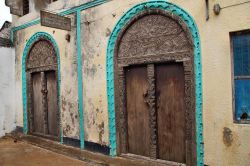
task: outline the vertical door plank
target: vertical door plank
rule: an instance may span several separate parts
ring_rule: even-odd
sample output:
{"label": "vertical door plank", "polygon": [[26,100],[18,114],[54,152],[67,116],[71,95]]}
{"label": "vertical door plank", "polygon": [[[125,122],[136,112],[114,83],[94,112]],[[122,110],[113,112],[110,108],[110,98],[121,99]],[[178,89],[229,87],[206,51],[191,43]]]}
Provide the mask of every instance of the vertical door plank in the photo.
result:
{"label": "vertical door plank", "polygon": [[43,117],[44,121],[43,126],[44,124],[44,135],[48,135],[48,111],[47,107],[48,109],[47,102],[47,83],[45,73],[46,72],[42,71],[41,74],[42,90],[43,99],[42,97],[43,113]]}
{"label": "vertical door plank", "polygon": [[146,102],[148,86],[147,73],[147,67],[145,66],[137,66],[135,67],[131,67],[126,69],[126,91],[127,111],[128,133],[128,152],[133,154],[145,156],[150,156],[150,139],[149,116],[149,110],[148,106]]}
{"label": "vertical door plank", "polygon": [[161,64],[156,66],[156,86],[157,108],[158,132],[158,154],[160,159],[184,163],[186,162],[186,148],[185,143],[186,139],[185,130],[186,129],[185,124],[186,124],[185,119],[184,96],[184,71],[182,63],[171,63],[169,64]]}
{"label": "vertical door plank", "polygon": [[57,83],[55,71],[49,71],[51,72],[46,72],[47,84],[47,88],[48,92],[47,96],[48,104],[48,125],[49,135],[56,136],[58,136],[58,120],[57,116],[58,112],[58,102],[57,98],[58,94],[57,87]]}
{"label": "vertical door plank", "polygon": [[41,91],[42,89],[41,74],[39,73],[34,73],[32,74],[32,78],[33,96],[33,107],[34,125],[34,132],[42,134],[44,133],[44,116],[43,109],[42,98],[43,96]]}

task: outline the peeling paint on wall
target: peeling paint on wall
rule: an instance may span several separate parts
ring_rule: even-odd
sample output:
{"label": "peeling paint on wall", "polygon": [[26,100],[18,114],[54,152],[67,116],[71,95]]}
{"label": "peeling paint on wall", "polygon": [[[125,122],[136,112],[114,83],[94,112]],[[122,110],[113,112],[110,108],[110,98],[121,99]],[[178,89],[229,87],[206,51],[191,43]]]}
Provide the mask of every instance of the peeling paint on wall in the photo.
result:
{"label": "peeling paint on wall", "polygon": [[107,108],[106,89],[104,86],[106,85],[105,62],[106,56],[105,52],[106,48],[106,32],[102,21],[92,21],[100,11],[94,9],[90,9],[82,12],[82,35],[83,63],[83,84],[84,104],[85,140],[86,141],[98,143],[102,145],[109,145],[108,132],[108,115]]}

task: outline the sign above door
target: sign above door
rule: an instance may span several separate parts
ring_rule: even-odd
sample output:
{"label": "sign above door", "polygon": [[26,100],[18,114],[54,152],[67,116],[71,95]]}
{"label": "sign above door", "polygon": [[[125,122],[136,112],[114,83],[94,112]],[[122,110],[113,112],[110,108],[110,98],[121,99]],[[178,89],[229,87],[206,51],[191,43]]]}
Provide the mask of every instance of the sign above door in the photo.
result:
{"label": "sign above door", "polygon": [[41,25],[44,26],[55,28],[59,29],[66,30],[70,31],[71,29],[71,19],[69,17],[61,16],[57,14],[46,11],[41,10],[40,13],[41,21]]}

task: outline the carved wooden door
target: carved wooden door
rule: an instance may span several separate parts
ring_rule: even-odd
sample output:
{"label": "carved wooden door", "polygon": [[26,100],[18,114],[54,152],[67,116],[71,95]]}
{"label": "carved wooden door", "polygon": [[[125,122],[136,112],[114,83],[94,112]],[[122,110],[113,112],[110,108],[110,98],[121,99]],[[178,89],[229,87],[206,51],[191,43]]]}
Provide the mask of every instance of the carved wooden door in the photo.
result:
{"label": "carved wooden door", "polygon": [[57,84],[56,75],[54,71],[50,71],[46,73],[47,87],[47,102],[48,106],[47,110],[48,122],[48,134],[54,136],[58,136],[59,131],[58,126],[58,118],[57,120],[58,114],[58,107],[57,100],[58,102],[57,95],[58,91],[57,90]]}
{"label": "carved wooden door", "polygon": [[185,23],[177,16],[171,13],[157,9],[148,9],[133,17],[120,32],[116,43],[114,63],[115,75],[115,102],[118,128],[117,132],[118,144],[117,153],[125,155],[130,154],[149,157],[156,162],[160,160],[173,161],[179,163],[184,163],[188,166],[196,166],[196,148],[195,117],[195,95],[193,43],[189,30]]}
{"label": "carved wooden door", "polygon": [[57,114],[58,110],[57,99],[57,86],[55,72],[53,71],[47,71],[45,72],[40,72],[32,73],[32,78],[33,94],[32,92],[33,100],[33,105],[32,109],[33,119],[33,134],[42,135],[52,137],[58,137],[58,125]]}
{"label": "carved wooden door", "polygon": [[32,76],[32,81],[33,99],[33,116],[34,120],[33,127],[33,133],[42,134],[44,133],[44,126],[43,109],[43,105],[42,101],[43,99],[43,95],[41,91],[42,90],[42,86],[41,73],[33,73]]}
{"label": "carved wooden door", "polygon": [[[181,163],[186,163],[186,138],[185,134],[186,128],[184,101],[184,71],[182,63],[168,63],[164,64],[152,64],[144,66],[134,66],[126,68],[125,72],[126,74],[126,101],[127,123],[127,141],[128,147],[127,152],[138,155],[149,157],[154,154],[151,153],[152,145],[151,138],[156,136],[158,140],[155,139],[154,148],[156,149],[155,154],[158,159],[173,161]],[[151,131],[150,121],[156,118],[156,131]],[[153,115],[149,111],[154,109],[157,114]],[[153,105],[149,103],[156,103],[156,106]],[[152,76],[147,74],[151,72]],[[148,80],[152,80],[150,84]],[[155,71],[153,73],[149,70]]]}
{"label": "carved wooden door", "polygon": [[146,145],[150,145],[150,141],[149,116],[149,112],[148,107],[145,100],[145,95],[146,97],[148,88],[147,75],[147,67],[145,66],[140,66],[136,67],[132,67],[127,69],[126,72],[126,80],[127,80],[126,84],[127,94],[126,101],[127,99],[127,108],[128,130],[128,152],[134,154],[146,156],[149,156],[150,147]]}
{"label": "carved wooden door", "polygon": [[59,122],[60,118],[58,104],[58,82],[57,75],[58,71],[56,53],[54,48],[50,42],[42,39],[34,44],[30,51],[26,61],[27,81],[28,89],[27,87],[28,101],[29,129],[29,133],[32,134],[49,138],[56,140],[60,139],[59,138]]}
{"label": "carved wooden door", "polygon": [[184,70],[182,64],[176,63],[169,64],[165,64],[157,65],[155,70],[156,72],[156,100],[157,122],[158,144],[158,158],[163,160],[174,161],[182,163],[186,163],[186,152],[185,145],[186,141],[185,132],[186,129],[184,101]]}

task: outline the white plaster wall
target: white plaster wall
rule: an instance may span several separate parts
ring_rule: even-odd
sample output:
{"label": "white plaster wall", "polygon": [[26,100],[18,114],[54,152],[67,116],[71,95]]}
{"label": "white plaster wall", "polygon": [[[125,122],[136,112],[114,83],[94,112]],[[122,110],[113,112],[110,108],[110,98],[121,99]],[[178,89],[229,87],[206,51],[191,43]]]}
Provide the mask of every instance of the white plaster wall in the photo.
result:
{"label": "white plaster wall", "polygon": [[15,129],[16,125],[15,118],[15,94],[14,96],[15,88],[14,76],[15,66],[15,61],[14,50],[10,48],[0,47],[0,137],[5,135],[5,134],[10,132]]}

